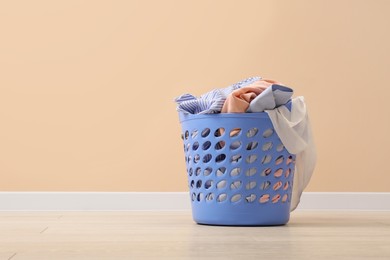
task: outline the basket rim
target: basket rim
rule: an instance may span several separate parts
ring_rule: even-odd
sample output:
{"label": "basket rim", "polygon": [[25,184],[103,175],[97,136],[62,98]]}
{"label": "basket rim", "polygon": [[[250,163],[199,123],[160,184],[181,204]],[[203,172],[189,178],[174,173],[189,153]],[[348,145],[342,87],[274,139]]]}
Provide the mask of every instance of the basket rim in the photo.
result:
{"label": "basket rim", "polygon": [[267,112],[257,112],[253,113],[226,113],[206,114],[189,114],[179,113],[179,117],[180,123],[187,121],[193,120],[204,119],[212,119],[233,118],[240,119],[245,118],[258,119],[265,118],[269,118]]}

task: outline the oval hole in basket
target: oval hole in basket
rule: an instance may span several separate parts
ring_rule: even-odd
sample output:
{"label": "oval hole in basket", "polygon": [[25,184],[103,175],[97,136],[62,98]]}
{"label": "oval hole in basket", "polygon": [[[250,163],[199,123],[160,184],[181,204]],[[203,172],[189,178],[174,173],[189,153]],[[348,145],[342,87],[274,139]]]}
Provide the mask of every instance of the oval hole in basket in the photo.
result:
{"label": "oval hole in basket", "polygon": [[283,173],[283,169],[281,168],[278,169],[274,172],[274,176],[277,178],[281,177]]}
{"label": "oval hole in basket", "polygon": [[235,128],[231,130],[230,133],[230,137],[235,137],[239,136],[241,132],[241,128]]}
{"label": "oval hole in basket", "polygon": [[276,182],[273,186],[273,190],[275,190],[275,191],[281,188],[282,187],[282,183],[283,182],[280,181]]}
{"label": "oval hole in basket", "polygon": [[272,142],[267,142],[262,146],[262,150],[264,151],[268,151],[271,150],[273,145]]}
{"label": "oval hole in basket", "polygon": [[200,160],[200,155],[198,154],[197,153],[194,157],[194,163],[198,163]]}
{"label": "oval hole in basket", "polygon": [[230,144],[230,149],[233,150],[239,149],[241,146],[241,142],[240,141],[236,141]]}
{"label": "oval hole in basket", "polygon": [[260,163],[265,164],[266,164],[270,162],[271,162],[272,158],[272,156],[270,155],[266,155],[262,158],[262,162]]}
{"label": "oval hole in basket", "polygon": [[202,138],[203,137],[207,137],[210,133],[210,129],[209,128],[205,128],[201,133]]}
{"label": "oval hole in basket", "polygon": [[287,168],[289,169],[286,169],[285,173],[285,177],[288,178],[291,172],[291,168]]}
{"label": "oval hole in basket", "polygon": [[199,193],[197,196],[197,201],[199,201],[199,202],[203,200],[203,193]]}
{"label": "oval hole in basket", "polygon": [[252,176],[256,174],[257,170],[257,169],[253,167],[249,169],[246,171],[246,176]]}
{"label": "oval hole in basket", "polygon": [[227,194],[225,193],[220,194],[218,195],[216,200],[218,201],[216,202],[222,202],[226,200],[227,198]]}
{"label": "oval hole in basket", "polygon": [[247,133],[247,137],[250,138],[254,136],[258,133],[258,129],[256,128],[252,128],[248,130]]}
{"label": "oval hole in basket", "polygon": [[208,189],[212,187],[213,185],[213,181],[212,180],[208,180],[206,181],[204,187],[205,185],[205,189]]}
{"label": "oval hole in basket", "polygon": [[226,180],[222,180],[216,184],[217,189],[224,189],[226,187],[227,183],[227,181]]}
{"label": "oval hole in basket", "polygon": [[215,133],[214,131],[214,136],[217,137],[219,137],[223,135],[225,131],[225,129],[221,127],[221,128],[216,129]]}
{"label": "oval hole in basket", "polygon": [[212,172],[212,168],[211,167],[207,167],[207,169],[206,167],[203,173],[204,176],[209,176]]}
{"label": "oval hole in basket", "polygon": [[235,181],[231,183],[230,188],[233,189],[239,189],[241,187],[242,183],[242,181],[238,181],[240,180],[236,181]]}
{"label": "oval hole in basket", "polygon": [[193,139],[197,137],[198,133],[198,130],[193,130],[191,134],[191,138]]}
{"label": "oval hole in basket", "polygon": [[249,142],[247,145],[246,150],[255,150],[253,149],[257,148],[258,144],[258,142],[252,141],[254,142]]}
{"label": "oval hole in basket", "polygon": [[219,150],[225,147],[225,141],[220,141],[215,144],[215,149],[218,150]]}
{"label": "oval hole in basket", "polygon": [[231,197],[231,202],[235,203],[240,201],[242,197],[242,195],[240,194],[236,194]]}
{"label": "oval hole in basket", "polygon": [[220,163],[224,161],[226,159],[226,155],[224,154],[219,154],[216,158],[216,160],[215,158],[216,163]]}
{"label": "oval hole in basket", "polygon": [[207,163],[211,161],[212,157],[212,155],[210,154],[206,154],[203,158],[203,163]]}
{"label": "oval hole in basket", "polygon": [[277,194],[273,196],[272,199],[272,203],[276,203],[280,200],[281,196],[280,194]]}
{"label": "oval hole in basket", "polygon": [[214,194],[212,193],[208,193],[205,198],[207,202],[208,201],[212,201],[214,198]]}
{"label": "oval hole in basket", "polygon": [[270,128],[266,130],[263,132],[263,137],[266,138],[270,137],[273,133],[274,132],[273,129]]}
{"label": "oval hole in basket", "polygon": [[286,182],[285,183],[283,187],[283,190],[287,190],[289,186],[289,182],[288,181]]}
{"label": "oval hole in basket", "polygon": [[266,176],[270,175],[271,171],[272,172],[271,168],[267,168],[263,170],[261,174],[261,176]]}
{"label": "oval hole in basket", "polygon": [[254,163],[257,159],[257,155],[250,155],[246,158],[246,162],[249,163]]}
{"label": "oval hole in basket", "polygon": [[230,174],[232,177],[236,177],[236,176],[240,175],[241,169],[242,168],[237,167],[235,168],[233,168],[230,173]]}
{"label": "oval hole in basket", "polygon": [[280,157],[279,155],[275,161],[275,165],[277,165],[281,164],[284,160],[284,156],[282,155],[280,155]]}
{"label": "oval hole in basket", "polygon": [[271,185],[270,181],[266,181],[264,182],[260,185],[260,189],[263,190],[267,190],[270,186]]}
{"label": "oval hole in basket", "polygon": [[254,194],[250,194],[250,195],[245,197],[246,201],[246,202],[251,203],[255,201],[256,199],[256,195]]}
{"label": "oval hole in basket", "polygon": [[195,152],[199,147],[199,143],[198,142],[194,142],[192,148]]}
{"label": "oval hole in basket", "polygon": [[250,182],[246,184],[246,189],[249,190],[255,188],[257,184],[255,181],[250,181]]}
{"label": "oval hole in basket", "polygon": [[226,171],[226,168],[225,167],[221,167],[217,169],[216,176],[219,177],[224,175]]}
{"label": "oval hole in basket", "polygon": [[230,163],[237,163],[241,161],[242,157],[240,154],[236,154],[238,155],[234,155],[232,156],[230,161],[232,162]]}
{"label": "oval hole in basket", "polygon": [[211,142],[209,141],[207,141],[202,144],[202,149],[205,150],[209,149],[211,146]]}
{"label": "oval hole in basket", "polygon": [[261,203],[265,203],[269,201],[270,197],[270,195],[268,194],[264,194],[259,198],[259,202]]}

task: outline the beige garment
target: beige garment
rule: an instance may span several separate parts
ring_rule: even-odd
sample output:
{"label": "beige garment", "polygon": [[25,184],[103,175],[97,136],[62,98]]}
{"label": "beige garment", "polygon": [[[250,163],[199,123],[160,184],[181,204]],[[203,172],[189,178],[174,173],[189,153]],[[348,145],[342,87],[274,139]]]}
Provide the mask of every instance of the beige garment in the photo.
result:
{"label": "beige garment", "polygon": [[[222,108],[221,113],[245,113],[247,110],[251,101],[263,92],[267,88],[274,84],[281,84],[275,81],[266,79],[262,79],[256,81],[249,85],[235,90],[230,94],[227,97]],[[234,129],[230,132],[230,136],[233,136],[239,133],[241,129]],[[218,130],[221,132],[219,134],[221,135],[225,132],[222,130]]]}
{"label": "beige garment", "polygon": [[249,106],[250,102],[260,94],[267,88],[274,84],[281,84],[272,80],[262,79],[257,81],[256,81],[249,85],[235,90],[227,97],[222,109],[221,113],[245,113]]}

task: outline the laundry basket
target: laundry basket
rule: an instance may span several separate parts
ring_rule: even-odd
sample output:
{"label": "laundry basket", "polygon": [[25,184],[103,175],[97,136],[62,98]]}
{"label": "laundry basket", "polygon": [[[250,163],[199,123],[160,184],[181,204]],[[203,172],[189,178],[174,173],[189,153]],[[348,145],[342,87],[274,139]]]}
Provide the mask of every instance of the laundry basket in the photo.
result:
{"label": "laundry basket", "polygon": [[220,114],[188,115],[180,115],[189,188],[194,221],[200,224],[221,225],[279,225],[286,224],[289,219],[295,160],[295,156],[288,152],[275,131],[267,113],[260,113]]}

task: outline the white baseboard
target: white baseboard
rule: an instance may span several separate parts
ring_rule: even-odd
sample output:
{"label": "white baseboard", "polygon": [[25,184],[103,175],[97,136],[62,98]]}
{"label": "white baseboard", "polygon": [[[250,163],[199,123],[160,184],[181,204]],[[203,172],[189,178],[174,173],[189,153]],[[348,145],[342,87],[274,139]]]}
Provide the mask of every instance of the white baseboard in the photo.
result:
{"label": "white baseboard", "polygon": [[[0,192],[0,211],[120,211],[143,210],[190,210],[190,201],[188,192]],[[304,192],[297,210],[362,210],[385,211],[390,210],[390,192],[382,192],[384,193],[372,192]]]}
{"label": "white baseboard", "polygon": [[190,210],[190,205],[189,194],[186,192],[0,192],[0,211],[24,210],[28,211],[32,210],[75,211],[97,211],[146,210]]}
{"label": "white baseboard", "polygon": [[297,209],[300,210],[355,210],[390,211],[390,192],[303,192],[300,203]]}

